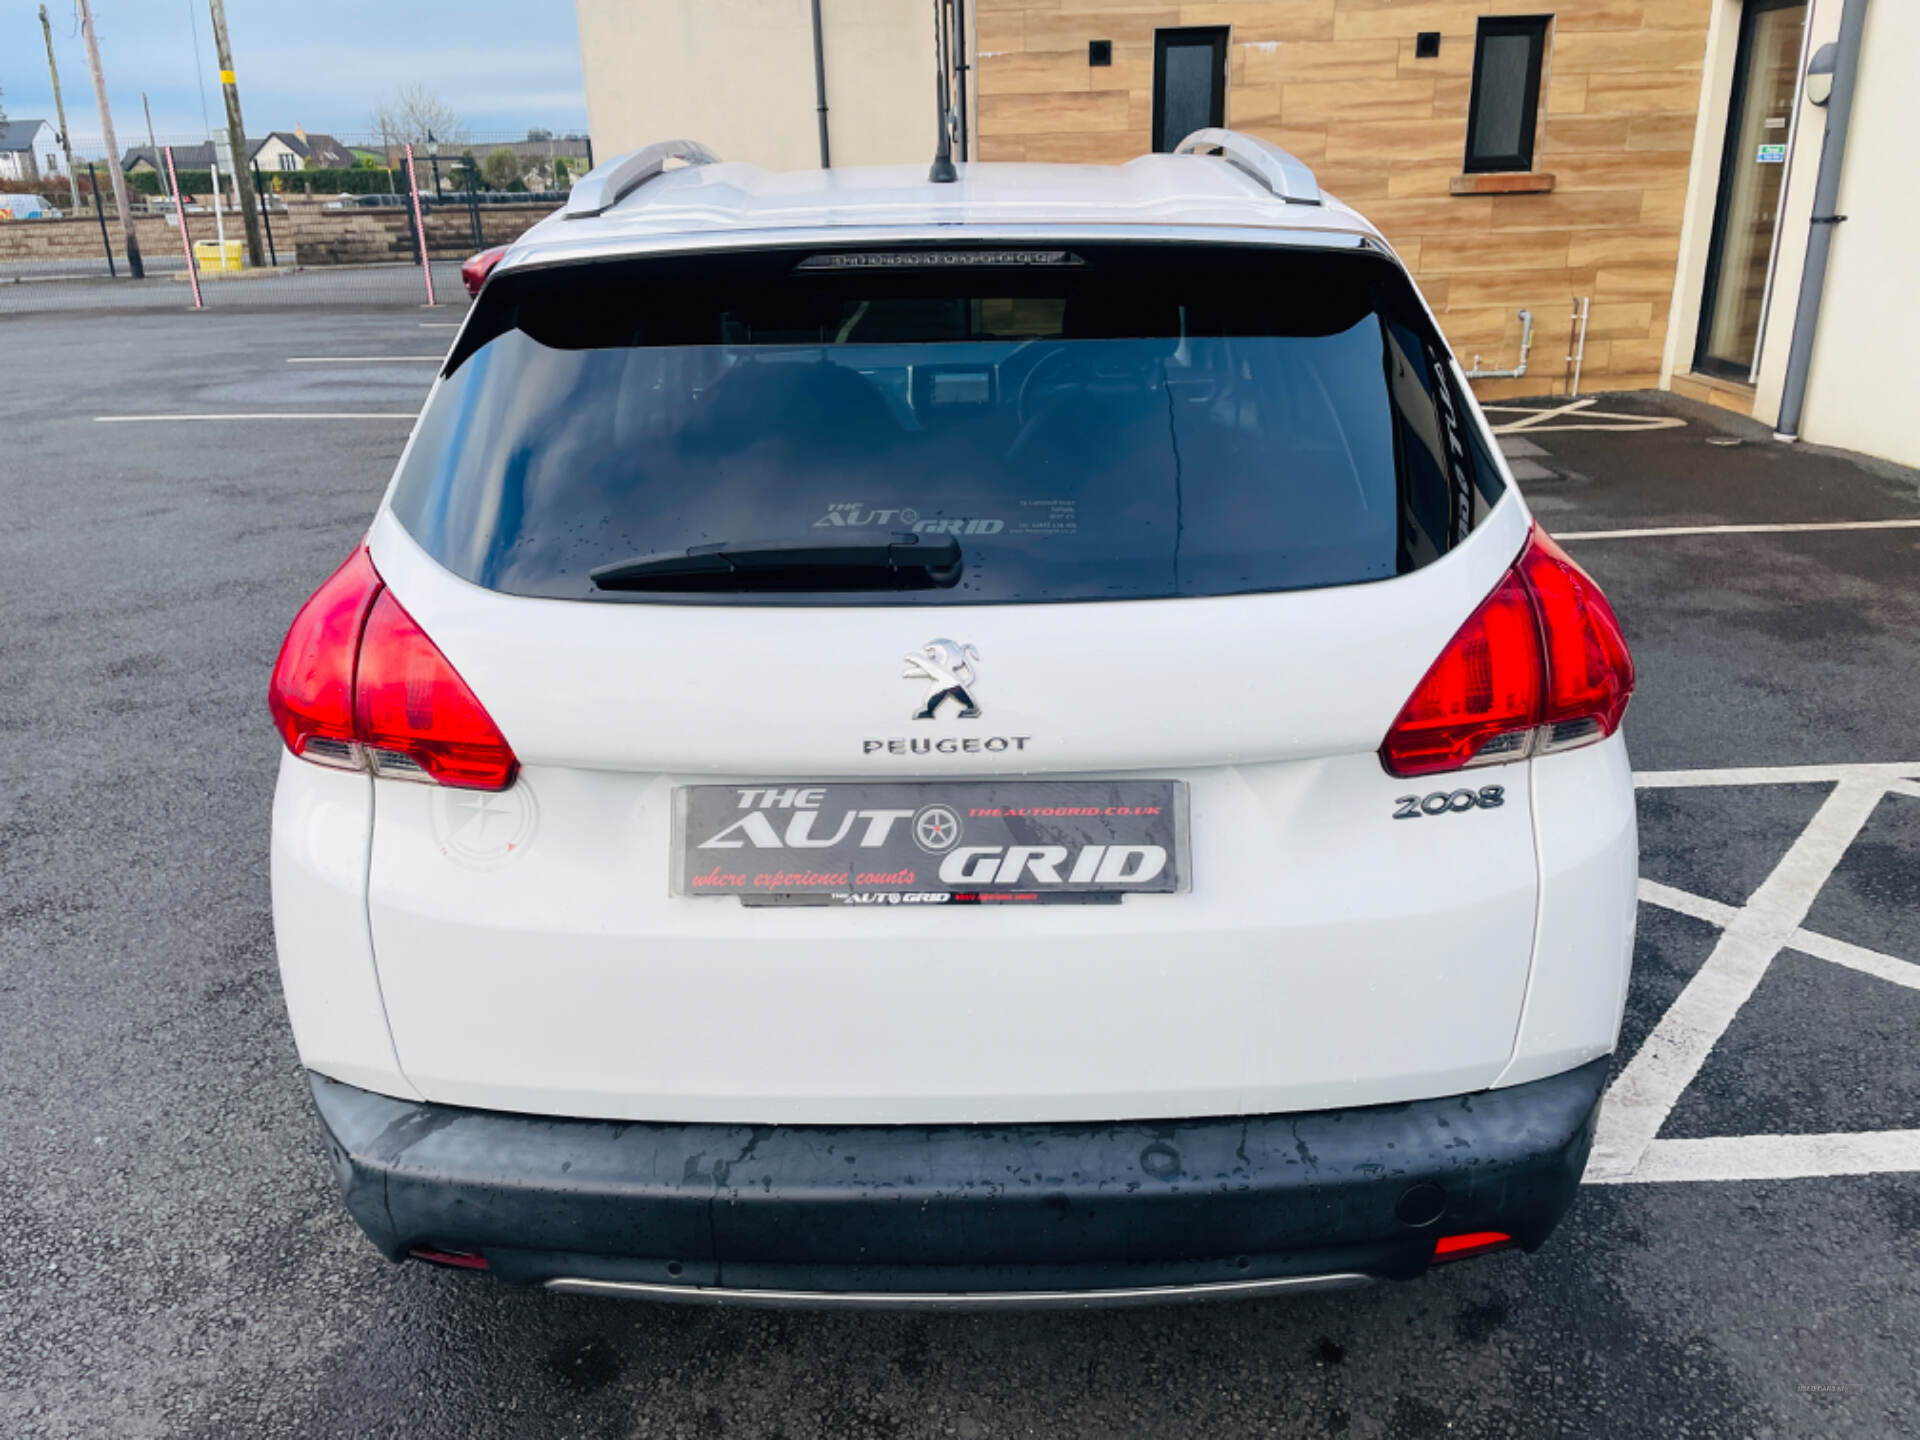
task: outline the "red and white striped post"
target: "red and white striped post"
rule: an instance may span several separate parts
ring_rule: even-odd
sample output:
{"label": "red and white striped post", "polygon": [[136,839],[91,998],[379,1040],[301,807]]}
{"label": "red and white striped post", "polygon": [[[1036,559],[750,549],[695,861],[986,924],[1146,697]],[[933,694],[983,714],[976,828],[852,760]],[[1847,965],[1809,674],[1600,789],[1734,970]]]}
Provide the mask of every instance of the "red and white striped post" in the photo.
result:
{"label": "red and white striped post", "polygon": [[433,307],[435,302],[428,247],[424,224],[422,208],[417,186],[413,145],[409,142],[404,146],[412,210],[425,282],[428,306]]}
{"label": "red and white striped post", "polygon": [[176,217],[187,265],[187,270],[192,291],[194,309],[203,308],[194,257],[184,210],[184,198],[181,193],[174,162],[173,149],[170,145],[164,148],[169,180],[173,192]]}

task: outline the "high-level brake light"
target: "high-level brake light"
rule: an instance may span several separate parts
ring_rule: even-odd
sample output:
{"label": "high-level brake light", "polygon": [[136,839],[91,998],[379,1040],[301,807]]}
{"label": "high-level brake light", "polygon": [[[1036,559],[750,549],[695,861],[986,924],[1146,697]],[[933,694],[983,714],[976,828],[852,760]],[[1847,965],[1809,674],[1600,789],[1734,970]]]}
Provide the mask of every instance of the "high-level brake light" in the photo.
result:
{"label": "high-level brake light", "polygon": [[295,617],[275,665],[269,691],[269,708],[289,750],[299,758],[336,768],[372,770],[376,775],[482,790],[505,790],[517,774],[517,759],[496,725],[445,656],[385,587],[363,544],[314,594]]}
{"label": "high-level brake light", "polygon": [[1383,766],[1395,776],[1409,777],[1521,759],[1598,742],[1616,731],[1633,689],[1634,667],[1612,609],[1592,579],[1536,526],[1521,556],[1446,647],[1410,698],[1379,749]]}

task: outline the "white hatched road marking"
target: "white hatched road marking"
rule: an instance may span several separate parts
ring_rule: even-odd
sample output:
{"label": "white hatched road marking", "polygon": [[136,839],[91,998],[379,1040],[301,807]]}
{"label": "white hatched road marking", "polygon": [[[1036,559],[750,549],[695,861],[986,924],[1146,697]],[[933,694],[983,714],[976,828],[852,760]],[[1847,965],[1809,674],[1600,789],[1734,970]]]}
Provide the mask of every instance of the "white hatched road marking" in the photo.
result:
{"label": "white hatched road marking", "polygon": [[1559,541],[1590,541],[1728,534],[1759,534],[1886,530],[1920,528],[1920,517],[1864,521],[1733,524],[1645,528],[1578,532],[1554,532],[1553,538]]}
{"label": "white hatched road marking", "polygon": [[1787,948],[1912,989],[1920,990],[1920,965],[1800,928],[1789,940]]}
{"label": "white hatched road marking", "polygon": [[1686,421],[1678,417],[1642,415],[1592,410],[1597,400],[1588,397],[1545,409],[1517,405],[1483,404],[1481,408],[1490,417],[1496,413],[1516,415],[1521,418],[1494,424],[1492,428],[1495,434],[1538,433],[1566,431],[1632,432],[1684,428]]}
{"label": "white hatched road marking", "polygon": [[370,419],[411,421],[417,418],[417,412],[222,412],[224,413],[110,415],[93,417],[96,423],[165,423],[276,420],[345,420]]}
{"label": "white hatched road marking", "polygon": [[1638,897],[1641,902],[1651,904],[1705,921],[1723,929],[1727,927],[1738,913],[1738,907],[1692,894],[1642,877],[1638,883]]}
{"label": "white hatched road marking", "polygon": [[1678,788],[1824,782],[1835,788],[1746,905],[1733,906],[1643,878],[1638,885],[1639,899],[1714,924],[1724,931],[1711,954],[1608,1089],[1585,1179],[1589,1184],[1778,1179],[1920,1170],[1920,1129],[1821,1135],[1760,1135],[1662,1140],[1657,1132],[1782,949],[1790,949],[1907,988],[1920,990],[1920,964],[1805,930],[1800,923],[1876,807],[1889,792],[1920,797],[1920,762],[1901,764],[1851,764],[1641,772],[1634,775],[1637,788]]}

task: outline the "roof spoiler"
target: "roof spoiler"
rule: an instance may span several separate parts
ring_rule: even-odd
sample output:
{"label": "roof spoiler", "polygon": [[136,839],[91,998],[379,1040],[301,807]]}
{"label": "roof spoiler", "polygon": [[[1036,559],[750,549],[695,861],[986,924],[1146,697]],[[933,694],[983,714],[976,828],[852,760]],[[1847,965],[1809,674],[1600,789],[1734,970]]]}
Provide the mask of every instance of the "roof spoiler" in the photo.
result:
{"label": "roof spoiler", "polygon": [[1323,198],[1316,177],[1307,165],[1291,153],[1257,137],[1225,128],[1204,128],[1190,134],[1175,147],[1173,153],[1179,155],[1216,151],[1229,163],[1258,182],[1276,197],[1290,204],[1321,205]]}
{"label": "roof spoiler", "polygon": [[564,213],[568,220],[597,216],[611,208],[627,195],[664,171],[671,160],[679,160],[689,167],[718,163],[718,158],[697,141],[679,139],[662,141],[616,157],[596,167],[574,184],[569,194]]}

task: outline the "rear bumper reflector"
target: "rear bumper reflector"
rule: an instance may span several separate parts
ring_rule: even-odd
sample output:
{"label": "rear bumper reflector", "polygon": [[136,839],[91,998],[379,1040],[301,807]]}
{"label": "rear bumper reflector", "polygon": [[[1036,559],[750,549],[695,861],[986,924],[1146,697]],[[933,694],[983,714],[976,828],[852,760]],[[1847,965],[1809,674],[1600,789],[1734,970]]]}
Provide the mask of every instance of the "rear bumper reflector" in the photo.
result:
{"label": "rear bumper reflector", "polygon": [[399,1260],[416,1247],[481,1256],[501,1280],[641,1294],[672,1286],[683,1299],[724,1299],[695,1290],[797,1292],[848,1305],[861,1295],[938,1296],[1161,1291],[1350,1275],[1409,1279],[1430,1267],[1438,1236],[1498,1232],[1523,1249],[1537,1248],[1571,1203],[1590,1145],[1607,1063],[1602,1061],[1511,1089],[1394,1105],[1286,1115],[1095,1124],[840,1126],[619,1123],[506,1114],[392,1099],[315,1075],[309,1078],[350,1212],[382,1252]]}

